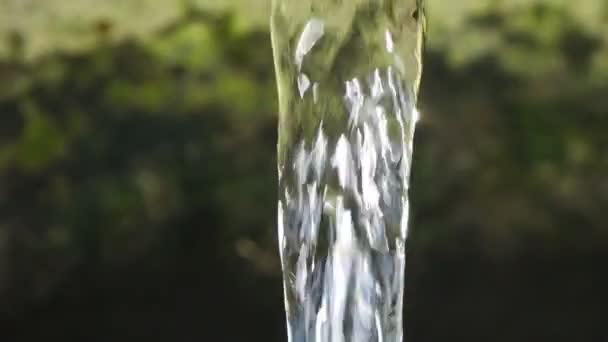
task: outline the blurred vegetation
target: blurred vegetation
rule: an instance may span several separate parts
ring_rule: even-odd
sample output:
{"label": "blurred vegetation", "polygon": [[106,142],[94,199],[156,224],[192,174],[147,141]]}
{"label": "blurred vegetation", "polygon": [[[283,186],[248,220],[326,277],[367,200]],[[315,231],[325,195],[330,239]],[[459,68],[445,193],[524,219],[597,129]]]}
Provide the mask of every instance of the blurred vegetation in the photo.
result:
{"label": "blurred vegetation", "polygon": [[[274,75],[265,16],[266,2],[233,1],[218,5],[199,1],[72,1],[0,0],[0,275],[0,339],[14,342],[47,339],[103,341],[285,340],[275,233],[276,174],[275,161],[276,128]],[[429,35],[421,100],[423,117],[418,130],[412,184],[412,215],[406,295],[406,330],[410,341],[606,341],[603,318],[607,303],[608,228],[604,213],[608,204],[608,4],[601,0],[429,1]]]}

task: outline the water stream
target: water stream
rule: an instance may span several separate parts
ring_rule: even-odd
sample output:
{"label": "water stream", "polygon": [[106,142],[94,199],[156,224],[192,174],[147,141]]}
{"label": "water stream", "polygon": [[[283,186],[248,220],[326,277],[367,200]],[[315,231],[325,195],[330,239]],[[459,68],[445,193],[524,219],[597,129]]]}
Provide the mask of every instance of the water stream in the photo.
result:
{"label": "water stream", "polygon": [[279,94],[280,115],[278,153],[279,189],[278,216],[278,235],[284,282],[284,292],[289,342],[399,342],[403,340],[402,315],[409,200],[408,191],[414,131],[418,115],[415,105],[420,72],[420,44],[422,28],[416,17],[417,0],[277,0],[274,5],[272,23],[273,44]]}

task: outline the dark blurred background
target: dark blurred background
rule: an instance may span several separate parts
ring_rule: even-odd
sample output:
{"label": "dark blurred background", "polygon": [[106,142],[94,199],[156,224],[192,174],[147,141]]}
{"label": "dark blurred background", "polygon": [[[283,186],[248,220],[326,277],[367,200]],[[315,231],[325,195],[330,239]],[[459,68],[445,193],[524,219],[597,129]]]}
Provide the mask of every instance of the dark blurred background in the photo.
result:
{"label": "dark blurred background", "polygon": [[[275,226],[276,190],[276,104],[273,67],[267,25],[268,5],[265,1],[73,0],[0,0],[0,342],[32,341],[286,341]],[[608,296],[608,3],[602,0],[429,1],[429,34],[420,102],[422,118],[417,134],[412,184],[411,234],[409,238],[405,309],[406,340],[414,342],[495,341],[608,341],[606,326]]]}

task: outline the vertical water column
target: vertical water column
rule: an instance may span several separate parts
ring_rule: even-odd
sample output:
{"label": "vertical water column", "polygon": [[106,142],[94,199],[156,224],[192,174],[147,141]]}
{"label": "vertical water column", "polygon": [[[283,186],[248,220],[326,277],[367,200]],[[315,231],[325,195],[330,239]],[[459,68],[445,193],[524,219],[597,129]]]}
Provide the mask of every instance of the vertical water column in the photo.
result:
{"label": "vertical water column", "polygon": [[289,342],[397,342],[403,340],[402,315],[405,257],[409,203],[408,192],[414,130],[418,115],[415,105],[421,70],[421,49],[424,26],[421,0],[276,0],[273,5],[272,35],[279,100],[278,170],[279,174],[278,228]]}

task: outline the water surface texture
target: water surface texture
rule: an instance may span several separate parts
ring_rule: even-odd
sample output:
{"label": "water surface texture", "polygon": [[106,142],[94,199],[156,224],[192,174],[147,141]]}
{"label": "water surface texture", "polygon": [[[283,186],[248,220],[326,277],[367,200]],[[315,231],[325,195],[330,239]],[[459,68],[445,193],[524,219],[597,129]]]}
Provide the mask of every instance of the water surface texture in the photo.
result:
{"label": "water surface texture", "polygon": [[418,115],[415,105],[420,73],[420,50],[422,31],[420,3],[414,0],[282,0],[273,5],[272,31],[280,110],[278,154],[279,188],[278,217],[279,246],[282,264],[289,342],[397,342],[403,340],[402,315],[405,262],[405,244],[408,221],[408,191],[414,131]]}

